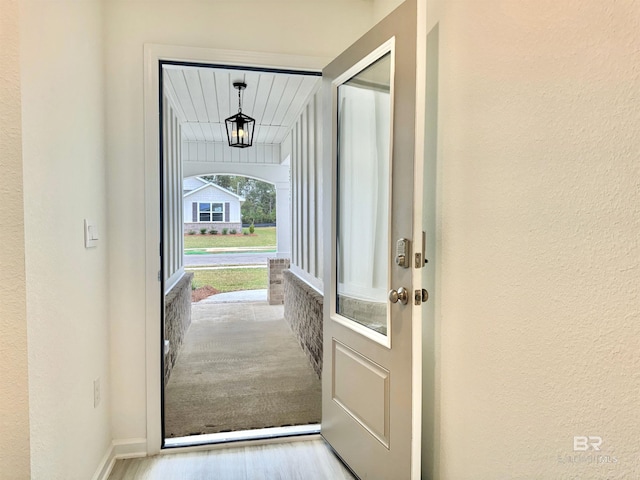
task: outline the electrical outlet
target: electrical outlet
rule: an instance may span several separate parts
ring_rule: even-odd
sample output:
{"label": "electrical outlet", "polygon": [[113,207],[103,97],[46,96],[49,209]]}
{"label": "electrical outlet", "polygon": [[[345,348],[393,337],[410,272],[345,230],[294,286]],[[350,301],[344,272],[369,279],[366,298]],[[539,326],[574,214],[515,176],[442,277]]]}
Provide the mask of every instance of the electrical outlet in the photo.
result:
{"label": "electrical outlet", "polygon": [[99,406],[101,399],[100,378],[98,378],[94,380],[94,408],[96,408]]}

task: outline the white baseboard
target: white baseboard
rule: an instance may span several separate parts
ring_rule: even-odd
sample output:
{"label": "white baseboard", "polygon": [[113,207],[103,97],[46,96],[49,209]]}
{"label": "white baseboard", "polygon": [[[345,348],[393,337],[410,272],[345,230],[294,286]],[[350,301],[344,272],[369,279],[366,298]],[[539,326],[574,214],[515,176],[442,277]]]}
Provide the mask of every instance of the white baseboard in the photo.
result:
{"label": "white baseboard", "polygon": [[114,466],[117,459],[145,457],[147,454],[147,443],[145,438],[135,438],[134,439],[114,440],[101,461],[92,480],[107,480]]}
{"label": "white baseboard", "polygon": [[113,447],[116,459],[135,458],[147,456],[147,442],[145,438],[132,438],[134,439],[114,440],[113,443]]}

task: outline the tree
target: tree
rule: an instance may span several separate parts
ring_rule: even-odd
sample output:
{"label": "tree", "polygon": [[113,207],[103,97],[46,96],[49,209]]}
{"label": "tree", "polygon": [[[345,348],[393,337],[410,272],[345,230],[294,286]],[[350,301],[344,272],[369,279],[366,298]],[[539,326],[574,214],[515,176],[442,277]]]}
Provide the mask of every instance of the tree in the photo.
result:
{"label": "tree", "polygon": [[203,176],[202,178],[246,198],[241,208],[242,220],[243,224],[258,223],[276,223],[276,195],[275,186],[269,183],[246,177],[229,175],[213,175],[209,176]]}

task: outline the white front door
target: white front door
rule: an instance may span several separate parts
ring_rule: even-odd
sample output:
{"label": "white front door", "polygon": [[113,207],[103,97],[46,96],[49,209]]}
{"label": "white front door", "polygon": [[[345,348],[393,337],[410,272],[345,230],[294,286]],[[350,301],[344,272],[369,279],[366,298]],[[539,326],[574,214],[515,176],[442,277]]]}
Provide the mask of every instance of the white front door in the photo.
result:
{"label": "white front door", "polygon": [[361,479],[401,479],[420,478],[419,428],[414,428],[414,414],[420,407],[415,400],[417,386],[413,377],[412,308],[419,308],[412,283],[412,269],[423,267],[421,245],[413,245],[414,170],[416,91],[416,2],[407,0],[323,70],[324,106],[324,132],[326,184],[332,186],[330,216],[325,233],[325,243],[331,251],[326,264],[325,289],[322,434],[340,456]]}

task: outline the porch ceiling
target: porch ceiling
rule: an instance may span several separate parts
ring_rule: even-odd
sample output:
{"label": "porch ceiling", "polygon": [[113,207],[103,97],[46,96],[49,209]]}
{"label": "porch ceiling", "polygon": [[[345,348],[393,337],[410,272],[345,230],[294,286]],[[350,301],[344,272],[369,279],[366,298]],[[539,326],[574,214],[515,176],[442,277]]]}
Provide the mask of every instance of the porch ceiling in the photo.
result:
{"label": "porch ceiling", "polygon": [[164,65],[166,92],[174,104],[181,120],[183,139],[189,142],[226,142],[224,119],[238,112],[237,90],[233,86],[233,82],[242,81],[248,85],[243,93],[242,112],[256,119],[254,144],[279,144],[283,141],[311,96],[319,85],[321,77],[295,74],[271,73],[229,69]]}

